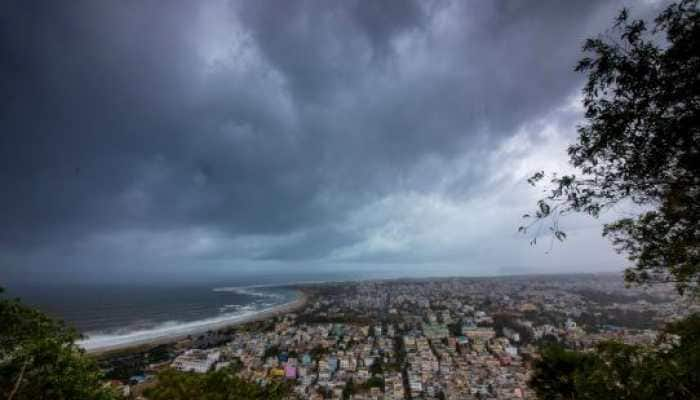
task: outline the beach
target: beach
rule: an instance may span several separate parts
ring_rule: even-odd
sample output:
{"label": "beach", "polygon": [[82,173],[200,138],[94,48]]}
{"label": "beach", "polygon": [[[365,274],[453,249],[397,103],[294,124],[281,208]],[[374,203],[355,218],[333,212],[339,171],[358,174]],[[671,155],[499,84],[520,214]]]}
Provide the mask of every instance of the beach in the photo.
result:
{"label": "beach", "polygon": [[178,342],[192,335],[196,335],[211,331],[221,330],[253,322],[260,321],[294,312],[301,309],[306,305],[308,298],[307,294],[299,290],[299,296],[293,301],[266,309],[239,316],[235,316],[230,319],[213,320],[209,323],[200,323],[190,329],[186,327],[176,330],[164,330],[162,335],[152,334],[140,336],[138,332],[131,335],[125,335],[124,340],[118,341],[112,339],[104,343],[92,341],[90,345],[86,346],[87,341],[79,341],[78,345],[91,355],[101,355],[106,353],[153,346]]}

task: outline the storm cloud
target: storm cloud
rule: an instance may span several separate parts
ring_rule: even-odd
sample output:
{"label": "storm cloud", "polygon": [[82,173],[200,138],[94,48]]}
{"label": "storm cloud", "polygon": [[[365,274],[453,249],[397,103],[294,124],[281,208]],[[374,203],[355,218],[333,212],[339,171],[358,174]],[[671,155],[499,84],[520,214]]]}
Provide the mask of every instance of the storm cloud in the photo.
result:
{"label": "storm cloud", "polygon": [[[130,275],[150,270],[195,272],[212,262],[232,270],[270,262],[308,268],[339,263],[410,265],[435,262],[465,267],[471,273],[494,273],[512,267],[554,271],[621,268],[622,262],[599,236],[599,221],[571,219],[572,242],[545,254],[546,248],[532,248],[513,232],[539,193],[525,185],[527,175],[541,168],[567,168],[564,149],[573,138],[581,113],[577,105],[582,78],[572,71],[584,39],[608,28],[623,2],[497,1],[248,1],[219,1],[9,2],[0,7],[0,226],[0,279],[29,280],[49,272],[55,277]],[[659,9],[658,3],[637,4],[633,11],[642,15]]]}

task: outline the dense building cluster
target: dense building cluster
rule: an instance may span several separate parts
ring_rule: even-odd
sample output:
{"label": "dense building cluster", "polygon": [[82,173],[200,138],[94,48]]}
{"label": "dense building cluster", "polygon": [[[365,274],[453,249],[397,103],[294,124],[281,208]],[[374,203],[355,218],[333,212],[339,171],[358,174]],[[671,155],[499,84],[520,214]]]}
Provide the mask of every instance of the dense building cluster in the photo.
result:
{"label": "dense building cluster", "polygon": [[227,337],[225,343],[198,349],[185,349],[169,365],[180,370],[199,372],[235,365],[238,376],[264,385],[277,380],[289,381],[300,399],[524,399],[533,397],[527,386],[530,360],[536,356],[537,345],[550,341],[585,349],[605,338],[637,343],[653,341],[663,323],[693,311],[694,306],[677,297],[667,288],[624,290],[622,281],[612,276],[585,276],[408,280],[332,283],[301,288],[307,297],[306,305],[297,311],[251,327],[241,327]]}

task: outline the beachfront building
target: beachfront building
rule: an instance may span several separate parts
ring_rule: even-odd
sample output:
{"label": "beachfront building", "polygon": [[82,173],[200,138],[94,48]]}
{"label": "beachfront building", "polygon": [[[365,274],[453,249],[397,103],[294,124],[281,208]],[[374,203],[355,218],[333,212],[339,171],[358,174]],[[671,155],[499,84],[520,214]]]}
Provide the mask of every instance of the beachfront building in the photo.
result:
{"label": "beachfront building", "polygon": [[173,367],[178,370],[183,371],[190,371],[200,373],[205,373],[210,370],[215,363],[219,361],[221,355],[221,351],[208,351],[197,349],[191,349],[176,358],[173,362]]}

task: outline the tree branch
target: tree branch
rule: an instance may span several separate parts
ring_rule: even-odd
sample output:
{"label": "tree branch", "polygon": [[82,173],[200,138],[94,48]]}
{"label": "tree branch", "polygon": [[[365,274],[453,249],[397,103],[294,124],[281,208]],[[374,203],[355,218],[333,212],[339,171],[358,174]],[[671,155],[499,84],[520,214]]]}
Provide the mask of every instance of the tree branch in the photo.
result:
{"label": "tree branch", "polygon": [[21,385],[22,380],[27,367],[29,365],[30,361],[28,358],[23,364],[16,382],[12,391],[9,395],[7,399],[8,400],[12,400]]}

